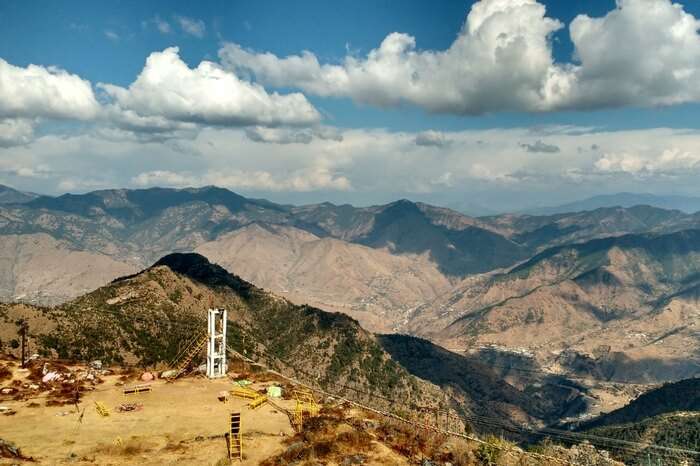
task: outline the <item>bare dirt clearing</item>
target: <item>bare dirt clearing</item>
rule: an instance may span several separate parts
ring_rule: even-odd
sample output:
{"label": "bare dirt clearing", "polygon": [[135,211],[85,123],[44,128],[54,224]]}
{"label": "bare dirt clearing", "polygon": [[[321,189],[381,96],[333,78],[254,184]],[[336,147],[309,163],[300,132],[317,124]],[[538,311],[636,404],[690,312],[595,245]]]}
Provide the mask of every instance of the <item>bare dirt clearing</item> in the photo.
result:
{"label": "bare dirt clearing", "polygon": [[[79,414],[74,405],[46,406],[46,395],[24,401],[14,400],[0,401],[1,405],[17,412],[12,416],[0,416],[0,436],[20,447],[23,453],[43,464],[100,464],[107,465],[130,464],[215,464],[221,460],[227,460],[227,444],[224,435],[227,431],[229,411],[241,411],[242,418],[245,465],[256,465],[266,458],[282,451],[284,438],[293,434],[287,415],[267,404],[252,412],[245,401],[231,398],[226,404],[217,400],[218,392],[233,388],[230,379],[209,380],[204,378],[189,378],[170,383],[160,380],[152,382],[153,392],[124,397],[117,374],[103,377],[104,381],[96,390],[82,394]],[[142,409],[121,413],[115,408],[124,403],[143,404]],[[105,404],[111,414],[106,417],[99,416],[95,408],[95,401]],[[291,401],[279,400],[278,404],[286,408],[293,407]],[[15,370],[15,379],[23,380],[24,376]]]}

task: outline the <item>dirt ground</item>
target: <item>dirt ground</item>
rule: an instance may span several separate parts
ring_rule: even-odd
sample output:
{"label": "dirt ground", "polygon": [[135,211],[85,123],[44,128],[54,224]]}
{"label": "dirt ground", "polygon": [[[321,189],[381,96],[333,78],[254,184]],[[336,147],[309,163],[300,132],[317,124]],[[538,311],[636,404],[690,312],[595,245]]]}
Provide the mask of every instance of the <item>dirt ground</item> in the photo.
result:
{"label": "dirt ground", "polygon": [[[230,390],[233,386],[230,379],[183,378],[172,384],[159,380],[152,382],[153,392],[125,397],[116,375],[107,375],[95,391],[86,393],[79,404],[82,415],[77,412],[75,406],[46,406],[46,400],[41,398],[20,401],[0,400],[0,404],[17,412],[13,416],[0,415],[0,438],[14,443],[26,456],[30,456],[42,464],[93,464],[108,465],[139,464],[143,465],[184,464],[210,465],[228,464],[227,442],[223,435],[227,431],[229,412],[239,411],[242,418],[244,465],[255,465],[264,459],[283,450],[283,440],[294,433],[287,415],[266,404],[254,411],[250,410],[245,401],[231,398],[226,404],[217,400],[219,391]],[[117,411],[116,407],[123,403],[141,403],[143,409],[122,413]],[[95,408],[95,401],[103,403],[111,411],[108,417],[99,416]],[[293,410],[293,401],[278,400],[278,405]],[[8,462],[0,457],[0,464],[16,464],[15,460]],[[23,377],[15,371],[15,379]],[[31,402],[39,405],[30,407]]]}

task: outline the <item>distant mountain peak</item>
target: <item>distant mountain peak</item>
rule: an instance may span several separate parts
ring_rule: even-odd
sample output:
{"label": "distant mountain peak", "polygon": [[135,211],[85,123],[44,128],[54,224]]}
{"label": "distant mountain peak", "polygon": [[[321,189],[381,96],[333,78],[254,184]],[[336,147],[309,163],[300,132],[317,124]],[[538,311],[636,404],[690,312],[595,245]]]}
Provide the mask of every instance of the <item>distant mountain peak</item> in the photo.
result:
{"label": "distant mountain peak", "polygon": [[613,194],[604,194],[556,206],[528,209],[523,212],[535,215],[550,215],[571,212],[589,211],[601,208],[610,207],[619,207],[628,208],[636,206],[650,206],[665,209],[678,210],[687,213],[694,213],[700,211],[700,197],[676,195],[658,195],[647,193],[639,193],[622,192]]}
{"label": "distant mountain peak", "polygon": [[26,203],[39,196],[33,193],[24,192],[20,191],[8,186],[0,184],[0,204],[5,204]]}

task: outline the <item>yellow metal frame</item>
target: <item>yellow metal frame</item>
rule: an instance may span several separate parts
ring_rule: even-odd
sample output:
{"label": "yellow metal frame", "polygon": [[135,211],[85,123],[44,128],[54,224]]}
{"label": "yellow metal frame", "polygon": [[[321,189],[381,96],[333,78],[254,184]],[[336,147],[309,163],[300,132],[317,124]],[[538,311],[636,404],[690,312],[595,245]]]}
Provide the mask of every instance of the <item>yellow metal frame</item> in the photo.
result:
{"label": "yellow metal frame", "polygon": [[249,408],[254,410],[258,408],[267,402],[268,400],[267,396],[263,395],[259,395],[248,404]]}
{"label": "yellow metal frame", "polygon": [[307,414],[309,418],[318,415],[320,409],[311,391],[303,388],[298,388],[293,390],[293,394],[296,401],[295,410],[293,419],[294,419],[295,428],[300,432],[303,428],[304,414]]}
{"label": "yellow metal frame", "polygon": [[230,390],[231,395],[240,398],[253,400],[262,395],[254,390],[247,388],[238,386]]}
{"label": "yellow metal frame", "polygon": [[230,412],[230,419],[229,442],[229,459],[232,460],[237,459],[243,461],[242,427],[241,412]]}
{"label": "yellow metal frame", "polygon": [[109,409],[102,403],[98,401],[95,401],[95,408],[98,414],[103,417],[106,417],[110,415]]}
{"label": "yellow metal frame", "polygon": [[152,391],[152,387],[151,385],[141,384],[142,385],[138,385],[131,387],[125,387],[123,390],[123,395],[125,396],[143,393],[150,392]]}

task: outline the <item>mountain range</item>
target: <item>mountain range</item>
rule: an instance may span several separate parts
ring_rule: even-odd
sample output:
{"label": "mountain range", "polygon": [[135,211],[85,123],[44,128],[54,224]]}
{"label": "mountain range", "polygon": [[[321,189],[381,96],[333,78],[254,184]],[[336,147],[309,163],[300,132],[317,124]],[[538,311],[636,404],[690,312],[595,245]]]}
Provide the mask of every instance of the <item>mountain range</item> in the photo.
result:
{"label": "mountain range", "polygon": [[413,334],[464,354],[493,347],[530,352],[538,365],[549,370],[613,380],[652,382],[689,377],[699,372],[697,291],[700,215],[643,205],[547,215],[508,214],[473,218],[445,208],[403,200],[384,205],[360,207],[327,203],[294,206],[247,198],[220,187],[178,189],[104,190],[77,195],[17,197],[0,205],[0,298],[42,305],[63,303],[87,293],[120,276],[136,273],[169,253],[195,251],[249,281],[296,302],[350,315],[371,332]]}

